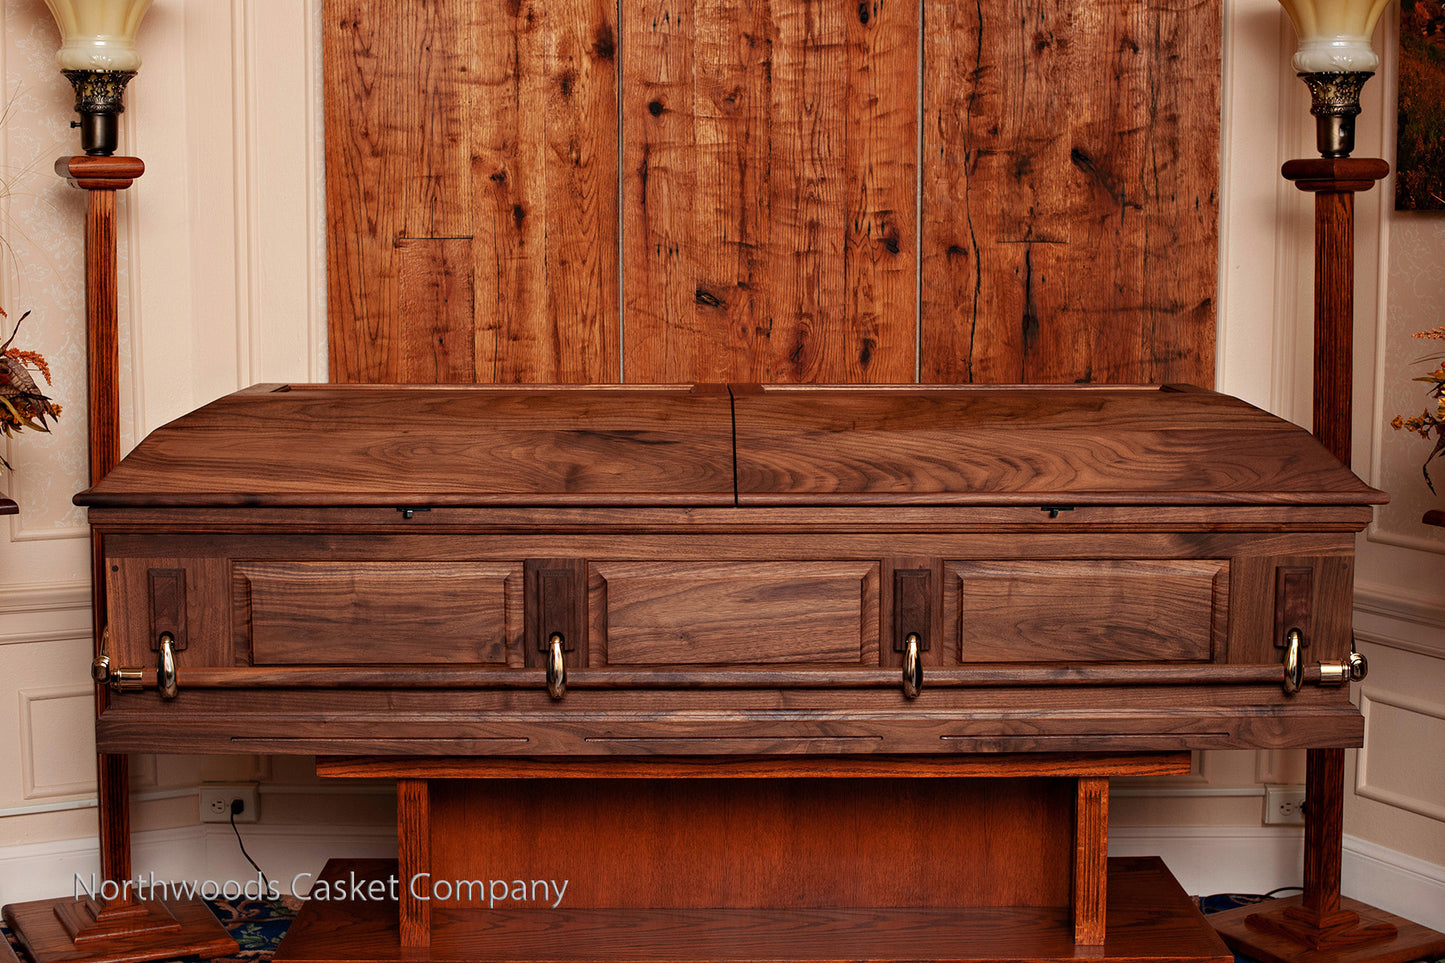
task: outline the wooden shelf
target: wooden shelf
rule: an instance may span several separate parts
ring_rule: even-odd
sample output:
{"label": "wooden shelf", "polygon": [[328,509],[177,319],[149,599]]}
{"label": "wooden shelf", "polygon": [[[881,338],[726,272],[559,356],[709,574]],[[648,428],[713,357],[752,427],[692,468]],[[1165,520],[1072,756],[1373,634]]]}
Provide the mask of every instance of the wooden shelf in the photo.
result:
{"label": "wooden shelf", "polygon": [[[1069,960],[1233,963],[1230,953],[1157,857],[1109,860],[1107,938],[1103,948],[1075,947],[1065,908],[994,907],[965,909],[869,908],[813,909],[435,909],[430,948],[400,948],[397,903],[393,900],[307,901],[276,953],[275,962],[329,963],[402,960],[426,963],[466,961],[546,961],[550,963],[662,963],[666,961],[916,961]],[[350,878],[387,880],[398,872],[396,860],[331,860],[319,878],[339,883]]]}

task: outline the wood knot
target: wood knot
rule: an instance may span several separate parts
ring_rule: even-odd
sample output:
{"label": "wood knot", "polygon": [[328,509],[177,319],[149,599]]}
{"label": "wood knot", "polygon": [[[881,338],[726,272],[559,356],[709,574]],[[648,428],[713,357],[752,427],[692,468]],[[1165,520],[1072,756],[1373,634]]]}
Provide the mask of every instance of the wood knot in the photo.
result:
{"label": "wood knot", "polygon": [[595,54],[598,58],[609,61],[614,59],[616,48],[615,38],[611,26],[607,24],[600,24],[595,31],[593,49]]}

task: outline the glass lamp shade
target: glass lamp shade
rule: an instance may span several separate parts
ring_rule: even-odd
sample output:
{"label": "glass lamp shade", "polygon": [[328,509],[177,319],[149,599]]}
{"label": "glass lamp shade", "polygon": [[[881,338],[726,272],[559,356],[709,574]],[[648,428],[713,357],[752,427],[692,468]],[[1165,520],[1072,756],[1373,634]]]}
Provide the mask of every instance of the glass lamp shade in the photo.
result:
{"label": "glass lamp shade", "polygon": [[1371,39],[1377,23],[1389,0],[1280,0],[1297,33],[1299,45],[1292,62],[1296,71],[1303,74],[1324,73],[1372,73],[1378,68],[1379,58],[1372,47]]}
{"label": "glass lamp shade", "polygon": [[62,71],[133,72],[139,68],[141,60],[134,43],[138,27],[152,0],[45,0],[61,32],[63,43],[55,58]]}

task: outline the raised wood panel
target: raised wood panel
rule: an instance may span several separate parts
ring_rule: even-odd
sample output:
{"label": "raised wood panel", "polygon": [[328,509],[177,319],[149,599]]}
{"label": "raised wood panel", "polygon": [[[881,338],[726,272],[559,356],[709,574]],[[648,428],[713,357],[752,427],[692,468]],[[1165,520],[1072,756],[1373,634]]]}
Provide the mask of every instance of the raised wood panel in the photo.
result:
{"label": "raised wood panel", "polygon": [[440,381],[597,383],[616,380],[618,371],[617,244],[616,6],[597,0],[371,3],[360,0],[326,0],[324,5],[329,323],[332,380],[360,382]]}
{"label": "raised wood panel", "polygon": [[1218,5],[1165,6],[1128,0],[1028,0],[1021,4],[964,4],[925,0],[925,59],[922,194],[922,381],[941,383],[1182,382],[1212,384],[1217,227],[1220,20]]}
{"label": "raised wood panel", "polygon": [[600,665],[772,664],[811,663],[878,664],[879,630],[879,563],[796,561],[768,562],[612,561],[589,564],[589,605],[594,661]]}
{"label": "raised wood panel", "polygon": [[918,7],[871,0],[855,5],[815,0],[752,3],[651,0],[623,13],[623,211],[625,315],[624,372],[627,381],[899,382],[913,380],[916,349],[916,136]]}
{"label": "raised wood panel", "polygon": [[1215,626],[1225,624],[1216,608],[1217,587],[1228,582],[1228,561],[1206,560],[1113,560],[955,561],[945,566],[954,599],[948,609],[961,663],[1014,662],[1051,662],[1208,661],[1214,656]]}
{"label": "raised wood panel", "polygon": [[455,664],[507,664],[509,648],[519,647],[522,622],[522,567],[518,565],[452,561],[414,562],[242,561],[234,565],[238,620],[242,632],[249,630],[251,662],[256,665]]}

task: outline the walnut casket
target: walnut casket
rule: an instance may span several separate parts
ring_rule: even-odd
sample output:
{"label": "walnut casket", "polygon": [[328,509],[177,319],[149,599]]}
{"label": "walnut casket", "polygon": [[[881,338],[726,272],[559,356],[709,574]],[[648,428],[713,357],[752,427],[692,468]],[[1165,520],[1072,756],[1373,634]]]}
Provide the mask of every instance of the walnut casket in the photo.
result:
{"label": "walnut casket", "polygon": [[99,750],[509,756],[601,756],[1116,751],[1359,745],[1363,721],[1349,701],[1353,540],[1384,496],[1362,483],[1303,430],[1223,394],[1181,387],[871,388],[721,386],[543,388],[266,385],[229,395],[152,433],[106,480],[83,494],[106,570],[106,641],[97,672],[113,688],[97,725]]}

